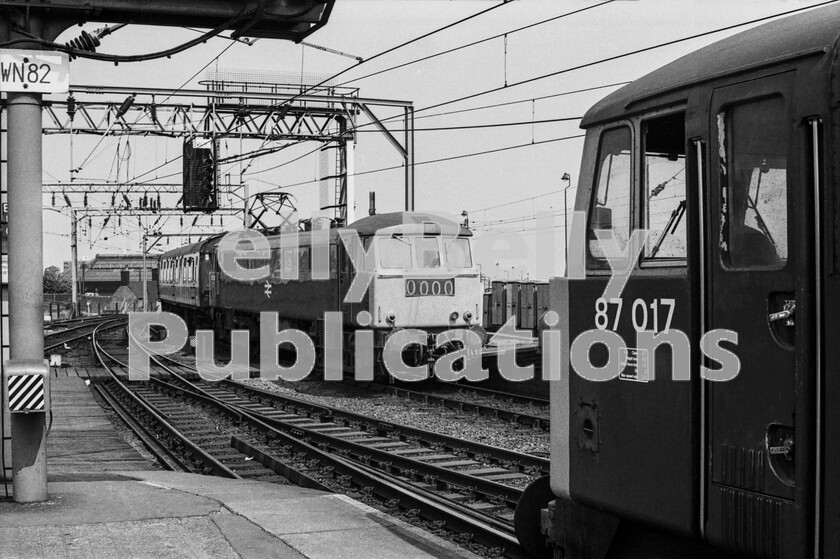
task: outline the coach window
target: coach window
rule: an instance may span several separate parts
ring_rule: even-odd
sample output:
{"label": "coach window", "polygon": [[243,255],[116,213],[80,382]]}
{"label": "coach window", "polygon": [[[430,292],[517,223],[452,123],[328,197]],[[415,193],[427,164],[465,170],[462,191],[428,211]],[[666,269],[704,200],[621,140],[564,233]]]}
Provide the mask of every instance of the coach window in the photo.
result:
{"label": "coach window", "polygon": [[646,260],[684,264],[687,252],[686,242],[685,129],[684,113],[680,112],[642,122],[643,141],[642,194],[642,227],[649,232],[644,254]]}
{"label": "coach window", "polygon": [[729,107],[718,115],[718,136],[722,141],[720,175],[722,193],[720,251],[724,266],[735,269],[765,268],[776,269],[784,266],[788,251],[787,226],[788,215],[786,178],[788,135],[785,103],[783,97],[773,97],[754,102]]}
{"label": "coach window", "polygon": [[632,172],[631,149],[632,136],[629,127],[621,127],[608,130],[602,134],[598,155],[595,196],[589,221],[588,241],[589,240],[589,254],[596,259],[605,259],[605,253],[594,232],[596,230],[609,231],[623,252],[629,238],[631,209],[630,202],[630,192]]}

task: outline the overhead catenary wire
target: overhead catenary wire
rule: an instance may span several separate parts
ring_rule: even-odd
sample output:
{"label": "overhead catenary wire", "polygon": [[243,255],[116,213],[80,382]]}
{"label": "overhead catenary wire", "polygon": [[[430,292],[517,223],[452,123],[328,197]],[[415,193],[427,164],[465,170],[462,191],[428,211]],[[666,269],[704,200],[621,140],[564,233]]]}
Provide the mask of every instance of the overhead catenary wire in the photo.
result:
{"label": "overhead catenary wire", "polygon": [[[425,107],[419,108],[414,111],[415,114],[489,94],[571,72],[657,49],[702,37],[777,18],[829,4],[835,3],[840,0],[829,0],[821,3],[766,16],[739,23],[726,26],[631,51],[549,73],[512,83],[505,87],[498,87],[485,90]],[[382,123],[403,118],[400,116],[381,119]],[[302,184],[307,184],[318,181],[307,181],[288,186],[296,186]],[[389,167],[381,170],[389,170],[401,167]],[[542,142],[536,142],[532,145],[538,145]],[[365,173],[356,173],[357,176]]]}
{"label": "overhead catenary wire", "polygon": [[553,191],[512,201],[496,205],[478,209],[468,210],[470,213],[474,213],[482,212],[494,209],[505,207],[516,204],[534,200],[558,194],[560,191]]}
{"label": "overhead catenary wire", "polygon": [[[160,104],[164,103],[172,97],[176,93],[182,89],[211,64],[217,60],[233,46],[236,42],[231,42],[207,63],[185,81],[177,88],[160,102]],[[105,132],[100,140],[94,147],[85,159],[82,164],[72,171],[78,173],[88,163],[97,157],[92,157],[94,152],[102,141],[107,137],[110,125],[108,131]],[[133,124],[139,123],[139,115]],[[176,159],[181,159],[179,155]]]}
{"label": "overhead catenary wire", "polygon": [[348,84],[409,66],[417,63],[422,62],[491,41],[496,39],[503,38],[505,42],[505,54],[507,51],[507,36],[513,34],[549,23],[614,2],[615,0],[607,0],[603,2],[561,14],[530,24],[482,39],[481,39],[426,56],[403,63],[399,64],[340,83],[337,87],[344,86]]}
{"label": "overhead catenary wire", "polygon": [[[528,84],[574,71],[617,60],[695,39],[754,24],[812,9],[822,6],[835,3],[840,0],[827,0],[827,1],[812,5],[754,19],[748,21],[730,25],[672,40],[582,64],[511,83],[505,86],[492,88],[428,106],[415,110],[415,113],[429,110],[445,106],[497,92]],[[383,119],[384,122],[391,119]]]}
{"label": "overhead catenary wire", "polygon": [[[451,23],[387,49],[367,58],[363,61],[355,65],[349,67],[323,80],[317,84],[308,87],[300,93],[283,102],[279,107],[286,106],[296,99],[317,88],[354,68],[397,50],[463,23],[494,10],[506,4],[507,3],[501,3]],[[160,168],[160,166],[134,177],[135,179],[143,176]],[[264,147],[265,143],[264,141],[258,149]],[[179,156],[170,161],[180,160]]]}
{"label": "overhead catenary wire", "polygon": [[[420,116],[416,119],[428,118],[499,107],[522,103],[529,103],[536,100],[540,100],[591,91],[600,89],[625,85],[631,82],[618,82],[568,91],[526,99],[474,107],[452,111]],[[267,168],[245,173],[246,176],[253,176],[274,170],[288,165],[320,151],[321,147],[317,147],[305,153],[292,159]],[[572,120],[581,117],[568,117]],[[359,126],[355,131],[359,131]]]}
{"label": "overhead catenary wire", "polygon": [[[413,164],[416,166],[439,163],[449,161],[485,155],[523,148],[563,141],[583,138],[585,134],[578,134],[576,135],[566,136],[522,144],[507,146],[475,152],[416,162]],[[397,165],[393,166],[357,172],[350,175],[355,177],[393,170],[403,169],[403,165]],[[277,189],[294,187],[308,184],[317,183],[321,179],[314,179],[286,185]]]}
{"label": "overhead catenary wire", "polygon": [[[561,117],[549,119],[532,120],[513,122],[455,126],[416,128],[411,129],[414,132],[443,131],[495,128],[540,124],[574,121],[580,120],[583,116],[576,116],[574,117]],[[406,130],[400,129],[390,129],[391,132],[403,132]],[[363,130],[360,132],[379,132],[375,130]]]}
{"label": "overhead catenary wire", "polygon": [[[817,6],[836,2],[838,0],[832,0],[813,6],[809,6],[741,23],[717,29],[648,47],[571,68],[565,69],[508,85],[510,87],[530,83],[539,79],[543,79],[585,67],[607,62],[620,58],[689,40],[715,33],[786,15]],[[427,111],[448,104],[454,103],[496,91],[499,89],[495,88],[483,92],[441,103],[420,109],[417,111]],[[443,158],[445,159],[416,163],[419,164],[424,164],[452,159],[453,158]],[[373,170],[369,172],[377,172],[380,170]],[[543,142],[539,142],[532,145],[537,145]],[[356,174],[365,174],[365,172]],[[387,170],[392,168],[381,169]]]}

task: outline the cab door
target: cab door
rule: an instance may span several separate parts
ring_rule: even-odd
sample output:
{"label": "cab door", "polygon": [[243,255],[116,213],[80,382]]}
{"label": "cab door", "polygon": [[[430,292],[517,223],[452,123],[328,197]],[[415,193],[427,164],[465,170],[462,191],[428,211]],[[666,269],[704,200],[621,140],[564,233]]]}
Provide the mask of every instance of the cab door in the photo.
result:
{"label": "cab door", "polygon": [[[794,72],[715,89],[712,94],[709,127],[709,183],[705,195],[705,263],[708,280],[705,298],[707,331],[726,330],[737,336],[737,343],[717,343],[737,355],[740,362],[739,374],[729,381],[705,382],[707,433],[704,462],[707,491],[705,518],[706,536],[710,541],[740,555],[773,558],[804,557],[808,550],[807,491],[802,487],[811,444],[805,429],[813,412],[805,389],[809,384],[807,306],[813,278],[807,265],[808,220],[796,218],[806,212],[808,183],[798,159],[807,135],[792,111]],[[713,359],[706,363],[713,370],[722,366]]]}

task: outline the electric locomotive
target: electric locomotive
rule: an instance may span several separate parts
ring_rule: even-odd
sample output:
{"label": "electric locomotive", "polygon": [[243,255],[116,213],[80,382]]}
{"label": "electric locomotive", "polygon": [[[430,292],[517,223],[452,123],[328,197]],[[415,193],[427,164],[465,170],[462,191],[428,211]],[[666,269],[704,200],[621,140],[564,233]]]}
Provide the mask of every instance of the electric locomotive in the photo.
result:
{"label": "electric locomotive", "polygon": [[[840,379],[840,46],[840,6],[832,5],[763,25],[707,46],[643,77],[606,97],[587,112],[582,122],[586,135],[571,235],[567,276],[550,281],[550,299],[561,335],[559,379],[551,381],[551,476],[528,489],[515,518],[520,541],[536,555],[566,559],[616,557],[704,557],[713,552],[770,559],[840,558],[840,475]],[[625,285],[620,279],[624,262],[632,267]]]}
{"label": "electric locomotive", "polygon": [[[225,245],[222,235],[175,249],[160,256],[159,293],[163,309],[181,315],[190,328],[213,328],[217,338],[226,338],[233,329],[250,330],[252,339],[258,338],[260,311],[277,311],[279,327],[300,329],[311,336],[320,355],[324,345],[324,321],[326,313],[342,312],[343,328],[344,370],[353,370],[354,333],[361,328],[374,330],[374,355],[381,366],[383,350],[390,336],[405,329],[421,329],[428,337],[405,346],[401,352],[404,364],[412,368],[432,362],[443,352],[457,348],[458,344],[436,344],[436,336],[447,330],[471,329],[484,342],[487,336],[481,327],[483,286],[471,250],[471,231],[458,223],[438,215],[410,212],[396,212],[365,217],[343,228],[288,232],[264,237],[268,248],[263,254],[254,253],[255,243],[243,237],[236,246]],[[224,271],[222,261],[233,258],[243,270],[266,270],[261,277],[244,281]],[[358,301],[347,295],[356,279],[367,285]],[[363,262],[365,275],[357,279]]]}

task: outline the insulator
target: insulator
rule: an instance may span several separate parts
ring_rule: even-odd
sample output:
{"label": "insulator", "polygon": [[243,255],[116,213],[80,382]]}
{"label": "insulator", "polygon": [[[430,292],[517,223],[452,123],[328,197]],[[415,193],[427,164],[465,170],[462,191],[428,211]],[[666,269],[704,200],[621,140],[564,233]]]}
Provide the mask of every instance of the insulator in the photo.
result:
{"label": "insulator", "polygon": [[52,193],[52,205],[54,208],[55,204],[55,193]]}
{"label": "insulator", "polygon": [[157,121],[157,108],[155,104],[152,104],[148,106],[148,108],[149,116],[152,121],[156,123]]}
{"label": "insulator", "polygon": [[67,207],[72,207],[72,205],[68,195],[64,194],[63,196],[65,201],[67,205]]}
{"label": "insulator", "polygon": [[92,230],[92,218],[89,217],[88,220],[88,228]]}
{"label": "insulator", "polygon": [[163,207],[161,205],[161,200],[160,193],[158,193],[157,196],[157,207],[159,208]]}
{"label": "insulator", "polygon": [[143,198],[143,203],[144,207],[148,207],[149,200],[148,196],[148,192],[145,192]]}
{"label": "insulator", "polygon": [[116,194],[112,194],[111,205],[112,209],[115,205],[115,200]]}
{"label": "insulator", "polygon": [[83,203],[84,207],[88,207],[88,197],[87,193],[85,193],[83,199]]}
{"label": "insulator", "polygon": [[142,228],[142,221],[140,216],[138,216],[138,226]]}
{"label": "insulator", "polygon": [[[89,33],[83,30],[79,36],[66,43],[65,45],[74,49],[89,52],[95,52],[97,47],[101,44],[98,37]],[[70,54],[70,60],[74,60],[77,56]]]}
{"label": "insulator", "polygon": [[125,115],[132,105],[133,105],[135,98],[134,94],[125,99],[119,107],[116,113],[116,118],[119,118]]}
{"label": "insulator", "polygon": [[73,95],[69,95],[67,101],[67,113],[69,118],[71,122],[73,121],[76,113],[76,101]]}
{"label": "insulator", "polygon": [[210,219],[210,226],[213,226],[214,224],[213,217],[211,214]]}
{"label": "insulator", "polygon": [[142,197],[138,197],[138,204],[137,202],[138,208],[142,208],[143,206],[143,201]]}
{"label": "insulator", "polygon": [[223,217],[221,215],[220,218],[220,226],[223,227],[224,225],[223,221]]}
{"label": "insulator", "polygon": [[129,198],[128,198],[127,194],[123,193],[123,197],[126,204],[129,208],[131,207],[131,203]]}
{"label": "insulator", "polygon": [[184,221],[182,216],[180,219],[180,226],[183,227],[184,225]]}
{"label": "insulator", "polygon": [[121,216],[118,216],[118,227],[122,228],[121,227]]}
{"label": "insulator", "polygon": [[104,229],[107,225],[109,221],[110,217],[111,216],[106,216],[105,220],[103,221],[102,228]]}

